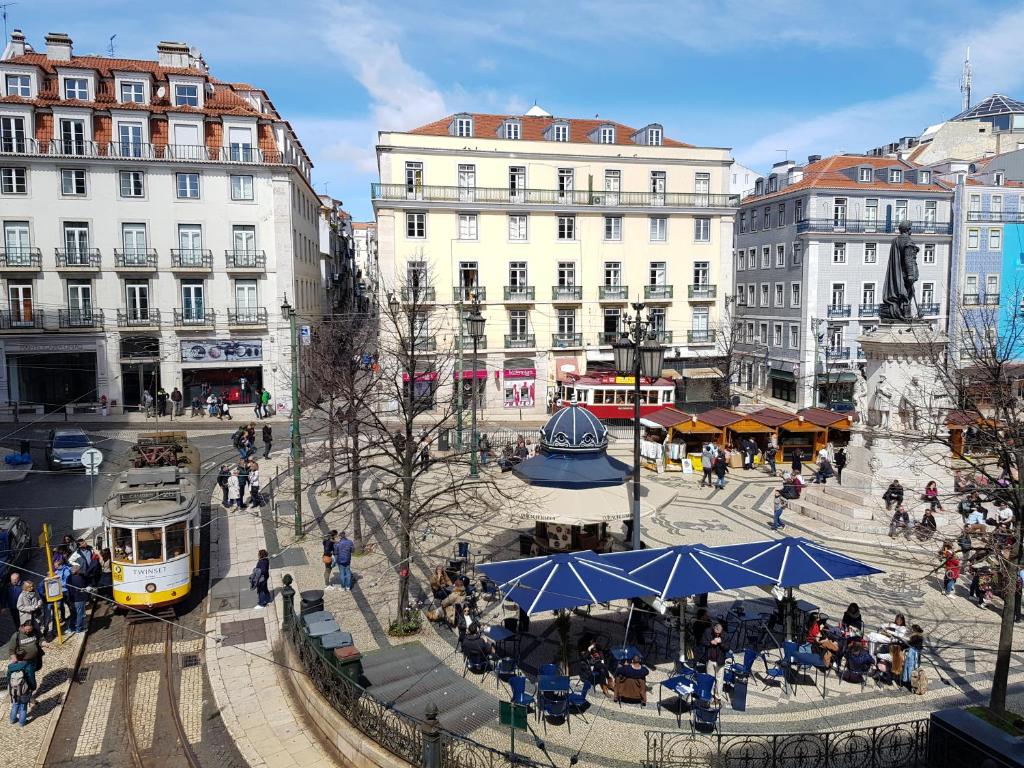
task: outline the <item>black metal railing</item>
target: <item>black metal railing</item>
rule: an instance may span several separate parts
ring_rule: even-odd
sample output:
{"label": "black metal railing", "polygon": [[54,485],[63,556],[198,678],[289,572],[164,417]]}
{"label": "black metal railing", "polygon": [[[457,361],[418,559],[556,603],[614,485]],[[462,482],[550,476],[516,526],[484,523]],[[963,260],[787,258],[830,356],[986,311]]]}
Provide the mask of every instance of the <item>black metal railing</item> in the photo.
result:
{"label": "black metal railing", "polygon": [[831,318],[846,318],[851,316],[851,305],[847,304],[832,304],[827,307],[827,316]]}
{"label": "black metal railing", "polygon": [[58,268],[79,268],[98,269],[101,265],[101,255],[100,250],[96,248],[86,249],[64,249],[56,248],[55,253],[56,263]]}
{"label": "black metal railing", "polygon": [[48,154],[53,155],[92,157],[99,155],[97,142],[91,141],[72,139],[51,139],[48,145]]}
{"label": "black metal railing", "polygon": [[234,249],[225,250],[226,262],[227,269],[250,270],[256,270],[263,271],[266,267],[266,258],[265,251],[262,250]]}
{"label": "black metal railing", "polygon": [[60,329],[82,329],[103,328],[103,310],[99,310],[76,308],[58,310],[58,321]]}
{"label": "black metal railing", "polygon": [[717,286],[712,284],[702,284],[692,284],[688,286],[688,298],[692,300],[711,300],[716,298],[717,294]]}
{"label": "black metal railing", "polygon": [[453,302],[472,302],[474,299],[482,301],[486,300],[486,288],[483,286],[476,285],[474,286],[453,286]]}
{"label": "black metal railing", "polygon": [[974,294],[962,294],[962,304],[965,306],[999,306],[1000,298],[998,294],[993,295],[973,293]]}
{"label": "black metal railing", "polygon": [[599,287],[599,300],[606,300],[623,301],[628,299],[629,291],[628,286],[622,285],[603,285]]}
{"label": "black metal railing", "polygon": [[436,302],[436,292],[434,287],[428,286],[420,286],[416,288],[404,287],[401,290],[401,300],[404,302],[412,302],[416,303],[423,302]]}
{"label": "black metal railing", "polygon": [[741,734],[725,733],[699,734],[676,731],[646,731],[646,757],[641,768],[671,768],[753,766],[760,768],[800,768],[842,766],[855,766],[859,768],[923,768],[927,765],[929,718],[864,728],[816,733],[787,733]]}
{"label": "black metal railing", "polygon": [[847,346],[843,346],[841,347],[828,347],[826,350],[826,354],[829,359],[845,359],[850,357],[851,348]]}
{"label": "black metal railing", "polygon": [[531,348],[536,347],[535,334],[506,334],[504,338],[505,344],[505,348]]}
{"label": "black metal railing", "polygon": [[160,310],[153,308],[132,308],[125,310],[118,310],[117,315],[117,323],[118,327],[147,327],[158,326],[160,323]]}
{"label": "black metal railing", "polygon": [[11,269],[37,269],[41,268],[41,249],[33,247],[14,247],[10,248],[0,248],[0,267]]}
{"label": "black metal railing", "polygon": [[582,286],[571,285],[571,286],[557,286],[552,286],[552,301],[580,301],[582,298]]}
{"label": "black metal railing", "polygon": [[158,155],[155,153],[153,144],[142,142],[110,142],[107,146],[107,155],[113,157],[135,159],[152,159]]}
{"label": "black metal railing", "polygon": [[177,269],[197,269],[208,270],[212,269],[213,261],[212,251],[208,249],[171,249],[171,256],[172,268]]}
{"label": "black metal railing", "polygon": [[603,331],[598,334],[598,345],[610,345],[617,341],[623,334],[619,331]]}
{"label": "black metal railing", "polygon": [[239,326],[263,326],[267,324],[268,320],[268,313],[266,308],[260,307],[243,307],[234,309],[228,309],[228,324]]}
{"label": "black metal railing", "polygon": [[[463,350],[467,350],[471,351],[473,348],[473,336],[464,333],[461,340]],[[476,340],[476,348],[479,350],[483,350],[487,348],[487,336],[479,336]]]}
{"label": "black metal railing", "polygon": [[878,317],[880,305],[876,303],[871,303],[869,304],[860,304],[858,307],[858,315],[862,317]]}
{"label": "black metal railing", "polygon": [[962,304],[965,306],[977,306],[983,303],[982,299],[983,299],[982,295],[977,293],[969,294],[966,293],[962,295]]}
{"label": "black metal railing", "polygon": [[714,339],[714,335],[712,331],[708,330],[689,330],[687,333],[687,341],[690,343],[711,343]]}
{"label": "black metal railing", "polygon": [[970,210],[967,213],[967,222],[1024,222],[1024,212],[1020,211],[992,211]]}
{"label": "black metal railing", "polygon": [[42,330],[44,326],[44,311],[25,307],[5,310],[0,310],[0,330]]}
{"label": "black metal railing", "polygon": [[669,330],[654,330],[654,336],[655,340],[661,343],[670,344],[673,342],[673,331]]}
{"label": "black metal railing", "polygon": [[582,333],[556,333],[552,335],[552,347],[557,348],[582,347]]}
{"label": "black metal railing", "polygon": [[646,300],[658,301],[659,300],[668,300],[673,298],[673,285],[646,285],[644,288],[644,296]]}
{"label": "black metal railing", "polygon": [[603,208],[633,208],[656,207],[687,208],[739,208],[739,195],[662,192],[608,192],[588,190],[522,189],[372,183],[371,194],[373,200],[513,205],[589,206]]}
{"label": "black metal railing", "polygon": [[405,347],[410,350],[426,352],[436,351],[437,347],[437,339],[430,337],[420,337],[422,338],[409,339],[405,340]]}
{"label": "black metal railing", "polygon": [[215,323],[216,317],[216,313],[212,311],[208,312],[201,311],[193,308],[182,310],[175,309],[173,313],[173,322],[175,327],[212,327]]}
{"label": "black metal railing", "polygon": [[531,302],[535,300],[535,290],[534,286],[504,286],[504,300],[507,302],[521,302],[526,301]]}
{"label": "black metal railing", "polygon": [[[894,233],[898,231],[898,222],[889,220],[846,219],[840,220],[823,219],[804,219],[797,222],[796,229],[798,233],[809,232],[866,234],[881,233]],[[915,234],[952,234],[952,222],[935,222],[923,220],[907,221],[911,226],[911,232]]]}
{"label": "black metal railing", "polygon": [[123,250],[117,249],[114,250],[115,263],[115,268],[124,269],[139,269],[154,270],[157,268],[158,260],[157,251],[154,249],[147,249],[139,248]]}
{"label": "black metal railing", "polygon": [[287,162],[281,153],[246,145],[230,147],[210,147],[203,145],[166,144],[130,141],[101,143],[76,139],[52,139],[41,144],[34,138],[9,136],[0,138],[0,154],[18,154],[90,157],[109,157],[146,160],[175,160],[179,161],[241,163],[245,164],[262,163],[274,164]]}

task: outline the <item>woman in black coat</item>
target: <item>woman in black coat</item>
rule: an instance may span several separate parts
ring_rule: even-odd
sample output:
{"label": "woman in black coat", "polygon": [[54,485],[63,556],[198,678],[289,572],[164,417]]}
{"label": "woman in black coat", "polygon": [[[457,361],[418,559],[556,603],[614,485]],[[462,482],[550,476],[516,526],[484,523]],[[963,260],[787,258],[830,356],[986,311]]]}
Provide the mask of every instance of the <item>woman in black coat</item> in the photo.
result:
{"label": "woman in black coat", "polygon": [[261,549],[258,553],[258,560],[254,570],[255,582],[255,588],[257,592],[257,610],[265,608],[272,600],[268,586],[270,567],[268,551]]}

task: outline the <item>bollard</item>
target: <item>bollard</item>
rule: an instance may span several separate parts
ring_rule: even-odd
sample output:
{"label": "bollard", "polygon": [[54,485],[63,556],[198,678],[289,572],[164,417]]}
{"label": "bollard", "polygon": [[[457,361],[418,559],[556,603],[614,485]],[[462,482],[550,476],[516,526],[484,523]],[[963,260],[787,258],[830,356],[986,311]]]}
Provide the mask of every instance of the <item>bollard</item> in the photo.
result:
{"label": "bollard", "polygon": [[431,702],[427,706],[424,714],[426,722],[421,728],[423,733],[422,768],[439,768],[441,755],[440,742],[440,733],[438,727],[438,709],[435,703]]}
{"label": "bollard", "polygon": [[283,586],[281,592],[283,603],[283,629],[290,629],[294,621],[294,601],[295,591],[292,587],[293,577],[289,574],[285,574],[282,579]]}

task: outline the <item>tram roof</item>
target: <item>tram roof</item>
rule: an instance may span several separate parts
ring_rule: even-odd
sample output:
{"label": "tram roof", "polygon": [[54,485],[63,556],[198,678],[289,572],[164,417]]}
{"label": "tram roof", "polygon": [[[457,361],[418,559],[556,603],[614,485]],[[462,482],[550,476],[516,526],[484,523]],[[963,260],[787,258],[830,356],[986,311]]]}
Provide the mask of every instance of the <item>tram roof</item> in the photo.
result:
{"label": "tram roof", "polygon": [[172,467],[131,469],[121,474],[104,507],[104,518],[108,524],[138,525],[143,524],[165,524],[192,514],[198,502],[198,490],[191,473]]}

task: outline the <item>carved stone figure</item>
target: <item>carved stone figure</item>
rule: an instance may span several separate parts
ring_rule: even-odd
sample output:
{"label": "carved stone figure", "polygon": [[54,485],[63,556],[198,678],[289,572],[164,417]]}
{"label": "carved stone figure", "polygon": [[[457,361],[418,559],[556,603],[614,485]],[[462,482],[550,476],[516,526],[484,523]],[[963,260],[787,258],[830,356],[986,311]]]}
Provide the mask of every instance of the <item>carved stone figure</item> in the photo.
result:
{"label": "carved stone figure", "polygon": [[910,322],[914,319],[912,304],[916,303],[914,288],[919,276],[916,258],[919,249],[910,236],[911,225],[905,221],[899,223],[899,233],[891,244],[885,279],[882,291],[882,303],[879,310],[879,315],[882,320]]}
{"label": "carved stone figure", "polygon": [[889,430],[890,425],[892,393],[886,385],[886,380],[884,376],[881,376],[875,388],[872,403],[872,409],[877,413],[878,419],[878,425],[883,429]]}

